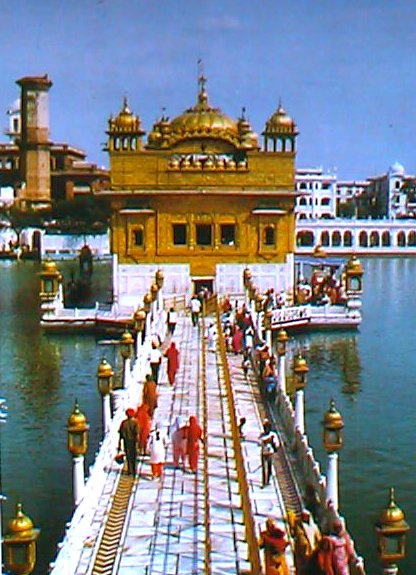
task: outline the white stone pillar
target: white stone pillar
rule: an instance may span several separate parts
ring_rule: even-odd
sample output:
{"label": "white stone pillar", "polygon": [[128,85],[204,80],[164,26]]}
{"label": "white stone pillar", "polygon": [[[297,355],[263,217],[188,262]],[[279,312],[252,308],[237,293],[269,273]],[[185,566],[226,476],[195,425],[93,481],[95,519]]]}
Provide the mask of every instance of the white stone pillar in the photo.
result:
{"label": "white stone pillar", "polygon": [[82,500],[84,496],[85,488],[84,463],[84,455],[78,455],[73,457],[73,495],[74,505],[77,506]]}
{"label": "white stone pillar", "polygon": [[121,388],[117,389],[114,389],[112,393],[113,397],[113,403],[114,413],[115,413],[120,409],[125,409],[125,402],[127,393],[125,389]]}
{"label": "white stone pillar", "polygon": [[102,399],[103,415],[103,432],[105,436],[110,429],[111,417],[110,394],[105,394],[107,395],[103,395]]}
{"label": "white stone pillar", "polygon": [[271,329],[267,329],[266,331],[265,329],[265,339],[266,343],[270,350],[272,350],[272,331]]}
{"label": "white stone pillar", "polygon": [[306,434],[305,433],[305,429],[304,406],[304,393],[303,389],[301,389],[296,391],[295,400],[295,428],[297,427],[302,435]]}
{"label": "white stone pillar", "polygon": [[287,393],[286,386],[286,355],[284,354],[279,354],[278,357],[278,384],[280,389],[282,393]]}
{"label": "white stone pillar", "polygon": [[389,564],[391,565],[385,566],[383,568],[383,572],[382,570],[383,575],[398,575],[399,572],[398,565],[394,564]]}
{"label": "white stone pillar", "polygon": [[338,453],[334,452],[328,453],[328,465],[326,487],[326,501],[332,501],[334,509],[338,511],[339,504],[338,485]]}

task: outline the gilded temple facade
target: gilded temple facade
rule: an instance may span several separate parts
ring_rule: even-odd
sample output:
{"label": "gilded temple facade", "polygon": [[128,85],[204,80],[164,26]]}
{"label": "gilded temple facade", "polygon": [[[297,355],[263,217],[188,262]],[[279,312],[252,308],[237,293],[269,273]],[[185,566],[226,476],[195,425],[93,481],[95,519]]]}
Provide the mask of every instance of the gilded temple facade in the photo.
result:
{"label": "gilded temple facade", "polygon": [[155,272],[159,267],[165,271],[165,289],[169,294],[198,292],[203,286],[216,293],[241,293],[243,289],[243,268],[249,266],[258,287],[293,290],[293,278],[295,178],[296,124],[280,105],[265,124],[261,145],[243,111],[236,121],[209,104],[205,77],[199,79],[197,103],[173,120],[163,115],[154,125],[146,140],[140,118],[132,113],[125,98],[120,114],[109,119],[107,147],[110,157],[111,189],[103,193],[109,194],[114,208],[112,222],[112,251],[114,255],[114,294],[116,299],[125,301],[149,287]]}

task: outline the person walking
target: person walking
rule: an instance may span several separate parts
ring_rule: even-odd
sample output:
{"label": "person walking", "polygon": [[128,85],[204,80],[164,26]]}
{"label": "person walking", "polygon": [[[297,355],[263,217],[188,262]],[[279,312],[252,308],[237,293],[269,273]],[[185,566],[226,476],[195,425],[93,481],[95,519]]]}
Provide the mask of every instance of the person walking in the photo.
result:
{"label": "person walking", "polygon": [[167,321],[168,333],[172,335],[174,334],[176,328],[177,320],[177,313],[173,306],[171,307],[168,312],[167,317]]}
{"label": "person walking", "polygon": [[159,370],[161,364],[162,356],[160,348],[154,340],[151,345],[151,349],[149,355],[149,359],[152,377],[153,380],[157,385],[158,381]]}
{"label": "person walking", "polygon": [[176,417],[176,418],[171,431],[171,440],[173,456],[173,463],[175,468],[181,467],[184,472],[187,465],[185,465],[186,457],[186,444],[187,428],[186,424],[180,416]]}
{"label": "person walking", "polygon": [[168,380],[171,386],[174,384],[177,372],[179,368],[179,352],[176,347],[175,342],[171,341],[170,345],[163,355],[167,358],[167,370]]}
{"label": "person walking", "polygon": [[146,379],[143,386],[142,397],[142,403],[147,406],[149,415],[152,420],[154,412],[158,405],[158,398],[157,387],[155,382],[150,374],[146,374]]}
{"label": "person walking", "polygon": [[265,561],[265,575],[289,575],[289,567],[288,567],[285,555],[285,550],[289,543],[285,536],[285,532],[277,526],[273,518],[268,518],[266,521],[266,529],[260,532],[259,547],[264,549]]}
{"label": "person walking", "polygon": [[194,327],[198,324],[198,321],[202,306],[201,300],[198,298],[196,294],[194,294],[191,299],[190,303],[191,315],[192,323]]}
{"label": "person walking", "polygon": [[151,434],[149,443],[150,455],[150,460],[152,475],[152,479],[158,478],[160,479],[162,478],[164,465],[166,458],[166,449],[167,443],[166,439],[157,427]]}
{"label": "person walking", "polygon": [[119,430],[119,434],[118,451],[120,451],[123,442],[127,460],[128,472],[127,470],[128,475],[136,476],[137,443],[139,434],[139,425],[135,417],[135,410],[130,408],[125,411],[127,417],[121,423]]}
{"label": "person walking", "polygon": [[187,427],[186,440],[186,451],[188,458],[188,463],[192,473],[196,473],[197,469],[199,456],[200,446],[200,442],[203,442],[202,433],[202,429],[197,421],[196,416],[190,416],[189,423]]}
{"label": "person walking", "polygon": [[136,412],[136,419],[139,425],[139,430],[138,447],[139,455],[145,455],[147,451],[147,444],[151,429],[151,418],[149,414],[149,409],[146,403],[142,403],[138,408]]}
{"label": "person walking", "polygon": [[263,423],[263,432],[259,437],[259,441],[261,449],[262,484],[263,489],[267,485],[269,485],[272,473],[272,461],[274,453],[277,452],[279,445],[278,435],[273,431],[269,420],[265,419]]}

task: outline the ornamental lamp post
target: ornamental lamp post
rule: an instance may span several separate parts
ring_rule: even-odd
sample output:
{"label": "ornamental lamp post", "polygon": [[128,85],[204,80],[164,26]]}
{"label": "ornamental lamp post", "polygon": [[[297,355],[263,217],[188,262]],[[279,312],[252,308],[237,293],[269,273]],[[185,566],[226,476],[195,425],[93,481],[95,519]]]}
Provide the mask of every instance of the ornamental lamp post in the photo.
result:
{"label": "ornamental lamp post", "polygon": [[76,399],[74,409],[68,420],[67,430],[68,436],[68,449],[73,457],[73,491],[74,505],[77,506],[83,498],[85,485],[84,468],[84,457],[88,447],[88,431],[90,427],[87,422],[85,415],[80,411],[78,403]]}
{"label": "ornamental lamp post", "polygon": [[411,529],[405,520],[405,516],[402,510],[396,504],[394,498],[394,489],[390,488],[389,502],[386,508],[382,510],[378,521],[375,527],[377,532],[378,542],[378,551],[379,557],[383,565],[383,575],[397,575],[398,569],[396,562],[402,560],[405,556],[406,533]]}
{"label": "ornamental lamp post", "polygon": [[336,409],[334,400],[331,399],[328,411],[325,413],[323,421],[323,443],[328,455],[327,485],[326,492],[326,498],[327,502],[331,500],[336,511],[338,511],[339,504],[338,473],[338,452],[343,446],[343,436],[342,431],[344,424],[341,414]]}
{"label": "ornamental lamp post", "polygon": [[143,307],[137,309],[134,315],[134,325],[137,336],[136,337],[136,357],[139,357],[139,352],[140,348],[143,343],[143,334],[145,326],[146,318],[146,312]]}
{"label": "ornamental lamp post", "polygon": [[347,295],[358,295],[362,294],[363,289],[362,284],[363,269],[361,263],[358,259],[354,253],[348,261],[346,267],[345,271],[346,281],[346,289]]}
{"label": "ornamental lamp post", "polygon": [[145,335],[150,334],[151,332],[151,326],[152,316],[151,312],[152,302],[153,301],[152,296],[150,292],[148,292],[144,295],[143,300],[143,306],[145,311],[147,315],[146,320],[145,331]]}
{"label": "ornamental lamp post", "polygon": [[263,308],[263,297],[261,293],[257,292],[255,296],[254,303],[256,313],[257,321],[257,332],[260,338],[261,336],[262,338],[261,331],[261,326],[262,328],[261,321],[261,316]]}
{"label": "ornamental lamp post", "polygon": [[265,337],[266,343],[270,350],[272,349],[272,321],[273,311],[270,307],[268,309],[264,311],[263,320],[263,324],[265,332]]}
{"label": "ornamental lamp post", "polygon": [[296,357],[294,361],[293,371],[294,373],[295,397],[295,425],[303,436],[305,433],[305,418],[304,413],[305,409],[304,398],[304,389],[307,383],[307,375],[309,368],[307,363],[300,353]]}
{"label": "ornamental lamp post", "polygon": [[278,365],[278,382],[281,392],[287,394],[286,379],[286,355],[287,343],[289,339],[287,332],[282,328],[278,331],[277,338],[277,343]]}
{"label": "ornamental lamp post", "polygon": [[114,372],[111,366],[104,357],[100,362],[97,372],[97,377],[98,389],[102,397],[103,413],[103,433],[106,434],[110,427],[111,415],[110,398],[110,394],[113,388],[113,382]]}
{"label": "ornamental lamp post", "polygon": [[160,310],[163,308],[162,301],[162,292],[161,292],[164,282],[164,274],[162,270],[158,269],[155,273],[155,282],[158,287],[157,302],[158,310]]}
{"label": "ornamental lamp post", "polygon": [[55,314],[56,308],[63,305],[62,280],[62,276],[57,268],[56,263],[49,259],[46,259],[42,265],[42,269],[39,275],[40,279],[40,291],[39,295],[41,304],[41,311],[46,315],[50,315]]}
{"label": "ornamental lamp post", "polygon": [[8,522],[8,532],[4,537],[5,559],[5,565],[9,572],[15,575],[29,575],[35,567],[36,563],[36,542],[40,533],[40,529],[35,528],[31,519],[22,512],[22,503],[17,503],[16,510],[16,516]]}
{"label": "ornamental lamp post", "polygon": [[132,335],[127,328],[125,330],[121,336],[120,343],[120,352],[123,359],[122,389],[128,387],[129,382],[128,377],[130,374],[130,363],[133,352],[134,346],[134,339]]}
{"label": "ornamental lamp post", "polygon": [[249,304],[249,288],[252,276],[251,270],[247,267],[243,269],[243,281],[245,296],[245,300],[247,307]]}

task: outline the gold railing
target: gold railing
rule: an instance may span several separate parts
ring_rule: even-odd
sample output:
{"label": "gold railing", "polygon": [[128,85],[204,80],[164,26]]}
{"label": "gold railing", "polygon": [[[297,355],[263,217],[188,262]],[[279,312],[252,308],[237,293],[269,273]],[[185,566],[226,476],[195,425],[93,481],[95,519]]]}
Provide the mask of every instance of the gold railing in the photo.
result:
{"label": "gold railing", "polygon": [[248,560],[251,566],[251,573],[254,575],[261,575],[262,571],[259,548],[252,511],[247,478],[246,473],[238,428],[234,398],[227,359],[225,341],[221,328],[219,307],[216,305],[216,316],[218,331],[218,341],[221,361],[223,365],[223,370],[228,403],[230,416],[233,443],[242,508],[246,539],[248,548]]}
{"label": "gold railing", "polygon": [[208,417],[207,394],[206,369],[206,344],[204,336],[205,332],[205,321],[203,316],[202,321],[202,330],[200,333],[200,356],[201,366],[199,375],[202,389],[202,420],[204,433],[203,450],[203,462],[204,494],[204,520],[205,536],[204,559],[205,568],[204,575],[211,575],[211,557],[210,514],[209,486],[208,483],[209,479],[208,466],[207,423]]}

